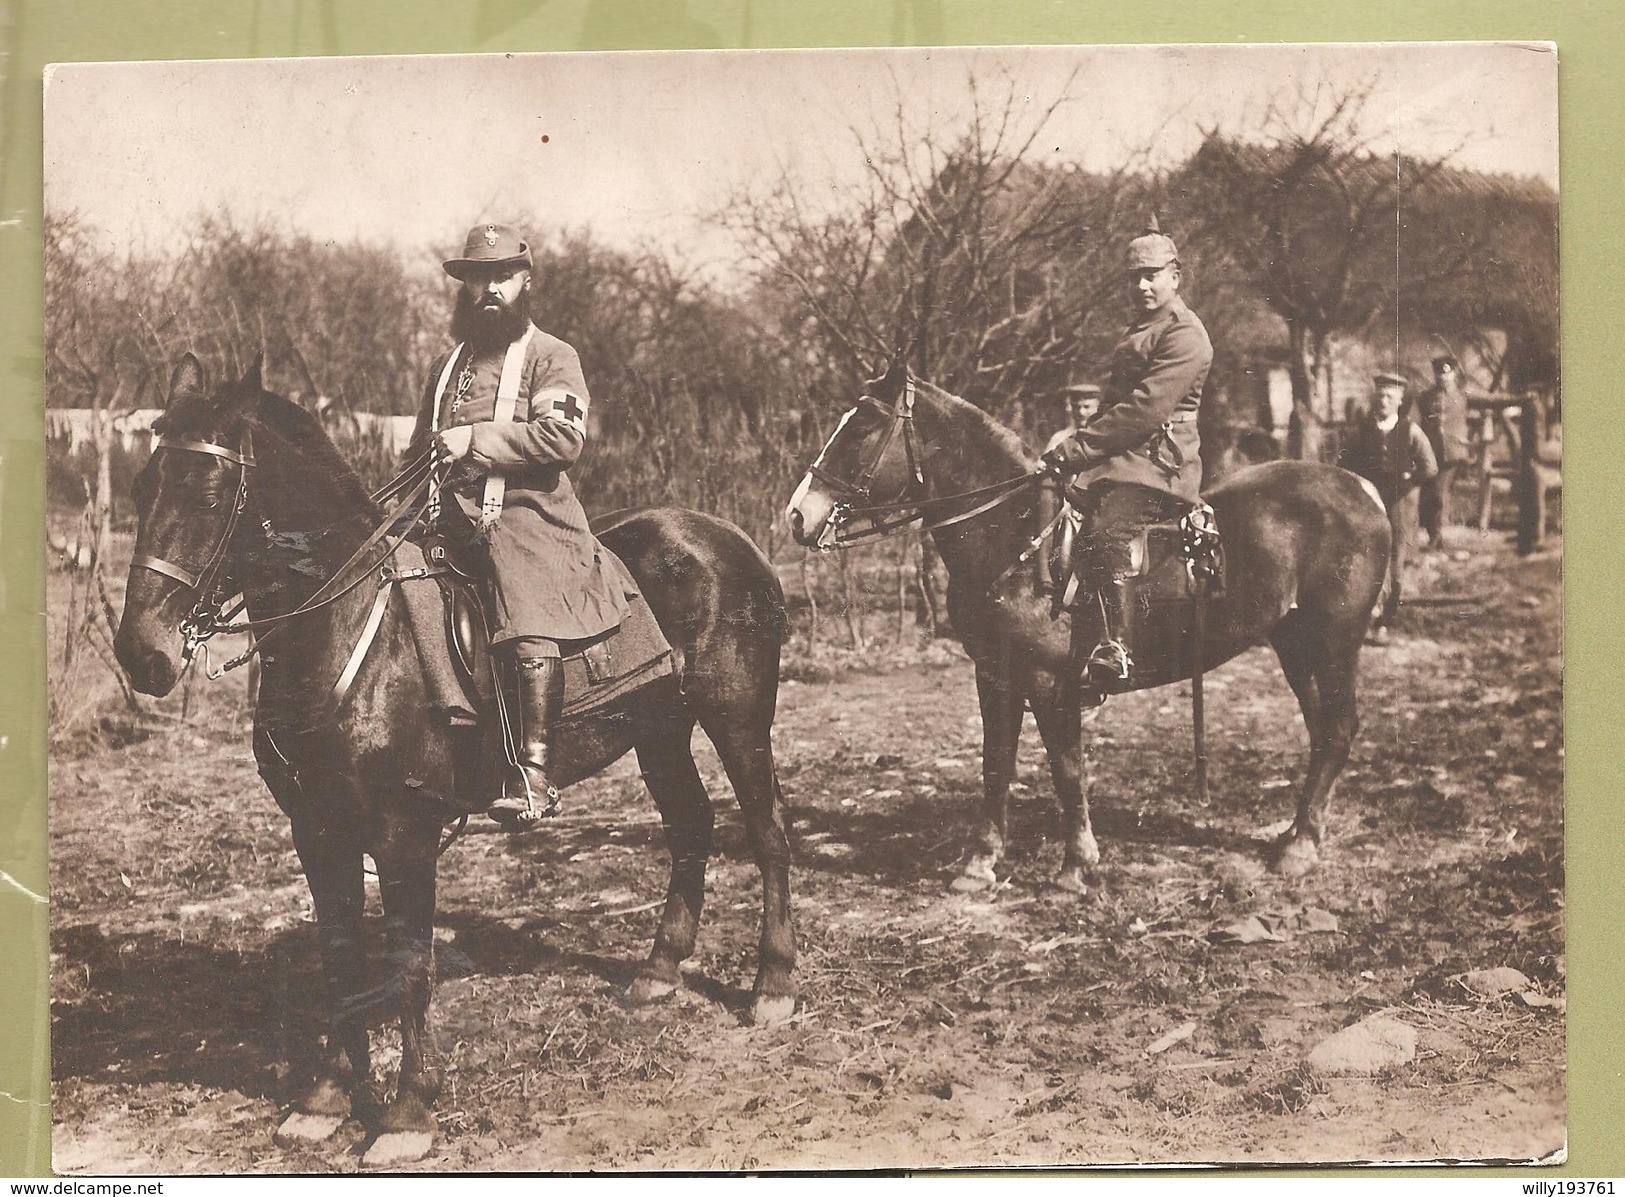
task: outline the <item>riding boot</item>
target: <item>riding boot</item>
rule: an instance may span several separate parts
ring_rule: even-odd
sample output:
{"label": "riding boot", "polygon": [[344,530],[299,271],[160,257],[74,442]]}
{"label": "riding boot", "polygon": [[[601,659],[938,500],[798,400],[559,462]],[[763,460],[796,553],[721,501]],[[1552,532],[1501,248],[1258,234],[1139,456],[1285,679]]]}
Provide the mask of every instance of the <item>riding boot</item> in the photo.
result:
{"label": "riding boot", "polygon": [[547,776],[552,763],[555,730],[564,704],[563,662],[557,657],[522,658],[507,664],[505,671],[514,680],[509,692],[514,705],[513,730],[514,763],[509,770],[502,795],[486,813],[512,833],[534,829],[544,819],[558,812],[559,793]]}
{"label": "riding boot", "polygon": [[1092,651],[1085,664],[1085,671],[1091,683],[1099,689],[1108,692],[1125,690],[1129,681],[1132,665],[1128,645],[1127,579],[1113,578],[1100,588],[1099,595],[1104,625],[1104,638]]}

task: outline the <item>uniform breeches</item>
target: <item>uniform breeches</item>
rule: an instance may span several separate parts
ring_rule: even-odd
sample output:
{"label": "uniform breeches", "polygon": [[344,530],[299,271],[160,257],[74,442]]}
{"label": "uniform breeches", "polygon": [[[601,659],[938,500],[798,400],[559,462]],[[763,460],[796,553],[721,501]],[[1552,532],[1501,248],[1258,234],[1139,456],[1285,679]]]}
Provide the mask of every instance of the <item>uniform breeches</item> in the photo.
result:
{"label": "uniform breeches", "polygon": [[1396,500],[1389,508],[1391,539],[1388,575],[1377,615],[1377,624],[1382,625],[1392,624],[1401,602],[1404,579],[1418,523],[1419,495],[1414,489]]}
{"label": "uniform breeches", "polygon": [[1461,462],[1440,462],[1437,475],[1421,484],[1419,517],[1421,526],[1431,538],[1437,540],[1443,528],[1452,524],[1450,491],[1454,475],[1460,470]]}
{"label": "uniform breeches", "polygon": [[1097,586],[1133,574],[1132,544],[1141,531],[1150,524],[1178,519],[1191,505],[1178,496],[1139,485],[1107,483],[1085,489],[1078,504],[1082,518],[1082,526],[1074,552],[1075,568],[1086,582]]}

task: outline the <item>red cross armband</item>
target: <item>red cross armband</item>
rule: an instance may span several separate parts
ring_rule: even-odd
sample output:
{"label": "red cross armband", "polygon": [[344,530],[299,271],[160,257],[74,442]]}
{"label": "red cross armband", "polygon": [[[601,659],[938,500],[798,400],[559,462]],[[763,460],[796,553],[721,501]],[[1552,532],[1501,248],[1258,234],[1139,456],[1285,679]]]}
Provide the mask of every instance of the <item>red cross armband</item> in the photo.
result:
{"label": "red cross armband", "polygon": [[560,388],[552,388],[539,391],[533,400],[533,408],[541,417],[560,421],[572,427],[585,438],[587,430],[588,399]]}

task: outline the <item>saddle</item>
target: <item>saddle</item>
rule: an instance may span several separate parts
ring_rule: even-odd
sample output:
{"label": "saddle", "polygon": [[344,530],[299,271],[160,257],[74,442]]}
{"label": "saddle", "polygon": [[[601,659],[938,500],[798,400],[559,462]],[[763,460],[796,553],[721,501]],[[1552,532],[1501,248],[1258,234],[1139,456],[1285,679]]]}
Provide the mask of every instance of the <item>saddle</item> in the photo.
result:
{"label": "saddle", "polygon": [[[1146,525],[1130,542],[1131,570],[1125,582],[1125,644],[1141,678],[1160,674],[1155,662],[1166,655],[1171,668],[1187,646],[1195,599],[1200,595],[1207,601],[1223,597],[1225,586],[1225,554],[1212,509],[1204,503],[1196,503],[1177,520]],[[1069,510],[1057,539],[1057,564],[1063,563],[1060,606],[1069,611],[1097,601],[1098,582],[1079,571],[1075,543],[1077,526]],[[1181,646],[1174,654],[1160,654],[1148,650],[1155,645]]]}
{"label": "saddle", "polygon": [[[1178,520],[1150,524],[1141,529],[1131,542],[1131,592],[1149,603],[1163,604],[1192,599],[1199,578],[1205,579],[1207,596],[1222,596],[1225,570],[1223,545],[1212,509],[1205,502],[1192,505]],[[1075,511],[1069,507],[1059,527],[1052,552],[1053,576],[1061,579],[1062,604],[1068,610],[1087,600],[1098,584],[1079,571],[1075,549],[1078,526]]]}
{"label": "saddle", "polygon": [[[443,541],[429,540],[425,547],[403,543],[396,552],[397,572],[432,711],[452,728],[479,729],[481,781],[463,784],[464,762],[459,762],[458,805],[471,810],[484,808],[479,795],[488,797],[495,792],[484,779],[501,776],[506,764],[504,743],[513,743],[517,729],[503,727],[502,712],[510,706],[498,701],[498,681],[490,645],[484,606],[474,576]],[[676,672],[674,654],[644,597],[628,584],[630,611],[618,628],[576,648],[564,657],[565,701],[557,734],[568,737],[571,723],[582,720],[642,686]],[[623,564],[602,545],[615,570],[631,582]]]}

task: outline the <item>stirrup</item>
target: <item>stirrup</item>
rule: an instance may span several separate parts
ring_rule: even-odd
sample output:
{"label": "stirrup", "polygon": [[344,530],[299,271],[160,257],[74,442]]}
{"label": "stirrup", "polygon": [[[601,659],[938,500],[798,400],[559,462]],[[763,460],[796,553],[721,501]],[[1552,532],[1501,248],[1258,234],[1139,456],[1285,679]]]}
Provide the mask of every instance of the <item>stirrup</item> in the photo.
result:
{"label": "stirrup", "polygon": [[524,797],[520,799],[510,796],[505,786],[504,792],[485,812],[488,817],[511,833],[520,833],[536,829],[544,821],[558,815],[561,803],[560,794],[555,786],[548,784],[543,791],[546,801],[544,806],[538,810],[533,799],[533,788],[522,767],[516,765],[511,768],[519,774],[520,783],[524,786]]}
{"label": "stirrup", "polygon": [[1129,680],[1132,663],[1127,647],[1120,640],[1108,639],[1095,646],[1085,664],[1085,671],[1092,676],[1104,675],[1105,679],[1114,682],[1125,682]]}

